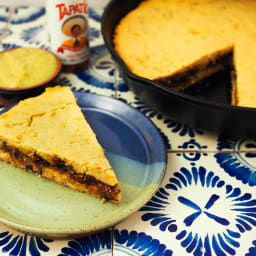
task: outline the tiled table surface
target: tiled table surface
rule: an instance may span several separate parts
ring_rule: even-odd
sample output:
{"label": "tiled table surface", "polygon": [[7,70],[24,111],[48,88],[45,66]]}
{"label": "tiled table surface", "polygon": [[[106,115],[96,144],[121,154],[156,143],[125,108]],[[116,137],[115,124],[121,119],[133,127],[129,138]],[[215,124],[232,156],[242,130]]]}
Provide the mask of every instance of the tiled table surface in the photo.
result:
{"label": "tiled table surface", "polygon": [[[61,74],[57,82],[62,85],[70,85],[73,91],[96,93],[116,98],[123,101],[142,112],[154,122],[163,136],[168,148],[168,163],[166,175],[157,193],[147,204],[120,224],[100,233],[78,239],[64,240],[54,240],[37,238],[18,232],[0,224],[0,255],[112,255],[116,256],[147,255],[157,256],[164,255],[168,256],[203,255],[228,255],[251,256],[256,255],[256,195],[255,191],[256,179],[256,140],[242,138],[236,141],[220,139],[218,135],[190,128],[176,122],[155,111],[138,99],[127,87],[119,75],[114,63],[104,45],[100,30],[100,24],[102,9],[90,9],[90,29],[91,65],[89,69],[77,74]],[[1,50],[17,46],[32,46],[48,48],[48,37],[45,29],[46,21],[45,10],[39,7],[21,8],[1,8],[0,9],[0,30]]]}

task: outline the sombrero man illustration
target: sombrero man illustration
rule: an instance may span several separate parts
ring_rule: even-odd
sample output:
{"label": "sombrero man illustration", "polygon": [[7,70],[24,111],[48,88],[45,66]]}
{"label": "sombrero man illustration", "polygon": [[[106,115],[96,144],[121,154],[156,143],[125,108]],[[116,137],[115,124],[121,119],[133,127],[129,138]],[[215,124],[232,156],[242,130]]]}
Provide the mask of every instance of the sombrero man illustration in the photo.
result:
{"label": "sombrero man illustration", "polygon": [[63,41],[61,45],[58,49],[57,51],[63,53],[65,49],[66,50],[74,51],[78,51],[84,47],[86,45],[88,45],[88,39],[87,35],[88,25],[87,20],[81,15],[76,15],[78,16],[73,16],[69,18],[63,23],[62,28],[62,33],[67,36],[71,38],[70,39]]}

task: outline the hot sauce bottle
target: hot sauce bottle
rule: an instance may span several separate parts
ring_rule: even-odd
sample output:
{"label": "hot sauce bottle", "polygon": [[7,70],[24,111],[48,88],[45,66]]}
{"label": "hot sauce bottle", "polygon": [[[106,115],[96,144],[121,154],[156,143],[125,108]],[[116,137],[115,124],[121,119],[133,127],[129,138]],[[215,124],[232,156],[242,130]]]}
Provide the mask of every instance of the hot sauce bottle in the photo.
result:
{"label": "hot sauce bottle", "polygon": [[89,61],[89,36],[88,13],[88,4],[87,0],[47,0],[47,24],[49,33],[50,41],[50,47],[51,51],[58,55],[62,61],[63,67],[63,71],[72,72],[79,71],[83,70],[88,67]]}

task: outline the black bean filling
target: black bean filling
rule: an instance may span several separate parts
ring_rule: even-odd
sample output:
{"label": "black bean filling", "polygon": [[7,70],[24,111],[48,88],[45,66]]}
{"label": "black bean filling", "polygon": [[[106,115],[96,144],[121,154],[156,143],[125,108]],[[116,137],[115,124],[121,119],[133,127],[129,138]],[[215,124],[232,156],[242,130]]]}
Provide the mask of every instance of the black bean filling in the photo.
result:
{"label": "black bean filling", "polygon": [[155,81],[160,83],[167,87],[172,89],[175,90],[179,90],[190,85],[193,80],[193,78],[197,76],[200,73],[207,69],[215,67],[217,64],[221,64],[223,67],[223,69],[232,66],[233,57],[233,53],[234,52],[230,51],[229,52],[225,52],[218,54],[213,58],[208,60],[208,63],[204,66],[199,64],[195,64],[193,67],[189,68],[183,72],[179,72],[169,77],[165,77],[157,79],[155,79]]}
{"label": "black bean filling", "polygon": [[[52,163],[50,163],[37,154],[35,153],[31,156],[27,156],[21,153],[18,149],[11,147],[7,146],[6,142],[2,142],[1,148],[4,152],[8,152],[11,157],[15,160],[19,161],[26,166],[26,169],[35,173],[42,175],[43,168],[51,167],[63,173],[67,173],[72,179],[82,184],[86,184],[88,186],[93,186],[97,185],[98,193],[103,197],[112,201],[114,198],[120,191],[119,187],[117,185],[113,186],[108,185],[102,182],[97,180],[92,176],[86,174],[76,173],[71,165],[66,165],[64,161],[56,157],[52,161]],[[36,165],[38,171],[34,170],[33,165]]]}

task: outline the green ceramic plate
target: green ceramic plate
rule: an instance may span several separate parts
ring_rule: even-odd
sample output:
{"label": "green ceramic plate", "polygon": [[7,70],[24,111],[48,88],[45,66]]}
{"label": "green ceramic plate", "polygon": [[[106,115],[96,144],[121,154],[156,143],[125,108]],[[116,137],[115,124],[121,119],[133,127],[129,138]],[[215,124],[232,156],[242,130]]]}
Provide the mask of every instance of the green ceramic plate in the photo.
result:
{"label": "green ceramic plate", "polygon": [[78,102],[88,121],[96,133],[99,140],[106,151],[106,155],[113,167],[120,182],[122,197],[121,203],[115,204],[109,202],[103,203],[98,199],[83,193],[77,192],[53,182],[46,180],[5,163],[0,163],[0,221],[5,224],[20,231],[45,237],[67,237],[83,235],[110,227],[121,221],[140,208],[153,196],[162,180],[166,169],[166,150],[160,134],[153,124],[139,112],[121,102],[108,97],[86,94],[76,94]]}

